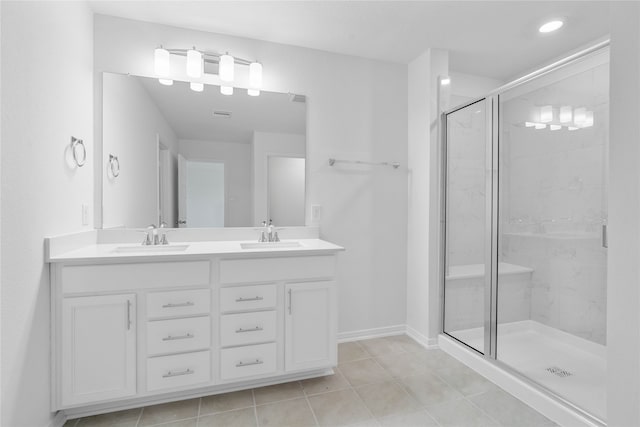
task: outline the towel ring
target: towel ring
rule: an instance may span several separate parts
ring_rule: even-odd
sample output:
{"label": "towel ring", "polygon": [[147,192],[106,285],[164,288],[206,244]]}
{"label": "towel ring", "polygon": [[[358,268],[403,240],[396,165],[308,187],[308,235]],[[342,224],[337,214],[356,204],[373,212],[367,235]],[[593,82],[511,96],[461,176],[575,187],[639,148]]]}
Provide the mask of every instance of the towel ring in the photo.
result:
{"label": "towel ring", "polygon": [[87,155],[86,148],[82,139],[79,139],[72,136],[71,139],[71,150],[74,162],[79,167],[81,167],[85,164]]}
{"label": "towel ring", "polygon": [[119,176],[120,172],[120,164],[117,156],[115,156],[111,154],[109,154],[109,169],[111,173],[111,175],[115,178]]}

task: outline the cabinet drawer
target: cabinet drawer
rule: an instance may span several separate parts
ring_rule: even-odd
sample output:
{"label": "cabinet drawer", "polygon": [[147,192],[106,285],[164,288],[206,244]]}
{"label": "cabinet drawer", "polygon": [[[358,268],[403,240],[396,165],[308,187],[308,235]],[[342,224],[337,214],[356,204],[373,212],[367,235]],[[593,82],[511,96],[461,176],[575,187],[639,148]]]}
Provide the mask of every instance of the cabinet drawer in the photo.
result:
{"label": "cabinet drawer", "polygon": [[276,311],[267,311],[265,312],[247,313],[227,315],[221,316],[220,329],[220,339],[222,347],[251,344],[263,342],[274,341],[276,337]]}
{"label": "cabinet drawer", "polygon": [[221,379],[226,380],[272,373],[276,371],[276,343],[265,344],[225,349],[221,350]]}
{"label": "cabinet drawer", "polygon": [[239,259],[220,261],[220,283],[242,283],[306,279],[330,278],[334,276],[335,270],[335,256],[312,256],[277,258]]}
{"label": "cabinet drawer", "polygon": [[61,273],[61,281],[64,293],[72,293],[98,291],[107,291],[158,288],[163,287],[195,286],[208,285],[210,281],[210,261],[181,261],[179,262],[116,264],[108,265],[97,265],[63,266]]}
{"label": "cabinet drawer", "polygon": [[150,391],[169,388],[180,387],[201,383],[210,382],[211,376],[210,351],[204,351],[202,352],[191,353],[169,356],[150,358],[147,361],[147,390]]}
{"label": "cabinet drawer", "polygon": [[222,288],[220,291],[220,303],[221,311],[225,312],[249,310],[268,308],[275,308],[276,302],[276,285],[257,285],[255,286],[243,286]]}
{"label": "cabinet drawer", "polygon": [[197,290],[191,290],[164,292],[149,293],[147,296],[147,317],[151,318],[181,316],[190,315],[209,314],[210,310],[210,290],[206,289],[199,289]]}
{"label": "cabinet drawer", "polygon": [[153,321],[147,323],[147,355],[153,355],[170,353],[185,352],[204,349],[210,347],[210,316],[202,317]]}

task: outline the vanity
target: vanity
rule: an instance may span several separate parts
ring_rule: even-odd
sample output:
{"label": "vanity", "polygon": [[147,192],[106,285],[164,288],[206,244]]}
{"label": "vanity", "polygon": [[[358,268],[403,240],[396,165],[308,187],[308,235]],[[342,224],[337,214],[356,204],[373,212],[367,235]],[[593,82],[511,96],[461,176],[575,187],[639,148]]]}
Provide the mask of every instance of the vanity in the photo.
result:
{"label": "vanity", "polygon": [[52,387],[52,410],[63,410],[72,417],[237,390],[331,374],[337,362],[336,254],[343,248],[317,238],[289,240],[273,244],[256,245],[254,241],[181,241],[164,246],[143,246],[138,243],[100,243],[108,230],[97,230],[89,233],[98,236],[95,243],[75,245],[49,238],[48,247],[51,277]]}

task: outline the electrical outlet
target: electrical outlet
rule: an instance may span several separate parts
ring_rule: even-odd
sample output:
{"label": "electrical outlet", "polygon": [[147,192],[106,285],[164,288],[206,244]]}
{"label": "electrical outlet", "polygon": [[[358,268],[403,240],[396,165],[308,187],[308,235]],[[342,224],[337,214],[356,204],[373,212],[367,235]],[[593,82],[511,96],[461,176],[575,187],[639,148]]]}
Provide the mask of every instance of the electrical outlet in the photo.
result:
{"label": "electrical outlet", "polygon": [[312,205],[311,210],[311,221],[313,225],[319,225],[322,215],[322,206],[318,205]]}
{"label": "electrical outlet", "polygon": [[85,203],[86,204],[82,204],[82,225],[89,225],[89,205]]}

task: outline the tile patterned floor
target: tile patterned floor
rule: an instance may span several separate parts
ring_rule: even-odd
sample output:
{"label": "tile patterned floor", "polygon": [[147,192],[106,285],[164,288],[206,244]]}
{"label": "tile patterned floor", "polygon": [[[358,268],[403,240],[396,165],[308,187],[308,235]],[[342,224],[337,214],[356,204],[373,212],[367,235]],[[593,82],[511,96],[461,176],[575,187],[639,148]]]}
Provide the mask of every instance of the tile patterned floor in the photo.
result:
{"label": "tile patterned floor", "polygon": [[538,427],[555,426],[554,423],[442,351],[425,349],[407,336],[397,336],[339,344],[339,365],[332,376],[289,383],[158,405],[67,421],[64,427],[135,427],[152,426],[175,427],[288,427],[320,426],[449,427]]}

